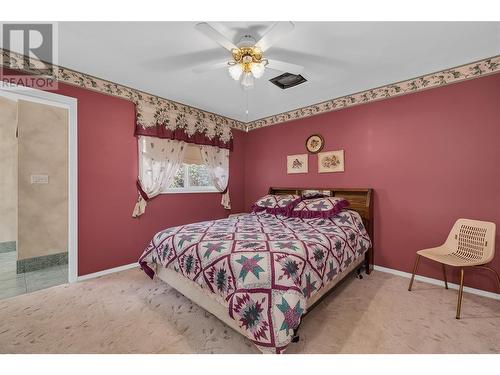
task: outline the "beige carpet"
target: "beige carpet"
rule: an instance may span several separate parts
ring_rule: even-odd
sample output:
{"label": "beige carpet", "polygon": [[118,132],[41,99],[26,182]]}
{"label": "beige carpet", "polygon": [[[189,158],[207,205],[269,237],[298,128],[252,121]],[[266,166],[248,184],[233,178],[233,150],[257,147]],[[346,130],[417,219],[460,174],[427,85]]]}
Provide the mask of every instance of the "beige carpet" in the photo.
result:
{"label": "beige carpet", "polygon": [[[0,353],[259,353],[252,343],[160,281],[152,281],[136,268],[126,271],[76,284],[59,286],[0,301]],[[416,282],[414,292],[407,292],[407,279],[374,271],[371,275],[361,280],[351,277],[305,318],[301,328],[301,342],[289,346],[287,353],[500,353],[500,302],[465,293],[463,305],[463,319],[458,321],[454,318],[457,292],[431,285]]]}

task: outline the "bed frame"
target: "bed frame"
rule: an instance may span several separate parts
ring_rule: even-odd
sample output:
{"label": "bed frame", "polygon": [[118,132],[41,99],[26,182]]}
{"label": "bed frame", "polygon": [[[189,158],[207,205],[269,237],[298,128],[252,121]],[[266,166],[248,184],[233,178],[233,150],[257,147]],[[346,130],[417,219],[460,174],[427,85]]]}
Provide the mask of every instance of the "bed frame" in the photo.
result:
{"label": "bed frame", "polygon": [[373,242],[374,244],[373,221],[373,189],[369,188],[292,188],[270,187],[268,193],[276,195],[291,194],[301,195],[302,191],[307,190],[329,191],[331,196],[332,196],[345,198],[350,204],[348,208],[357,212],[358,212],[368,233],[372,243],[372,247],[365,253],[365,273],[370,274],[373,269],[374,259]]}
{"label": "bed frame", "polygon": [[[270,187],[268,193],[276,195],[291,194],[301,195],[302,191],[307,190],[313,190],[326,191],[330,192],[330,196],[340,197],[344,198],[350,203],[348,209],[358,212],[369,235],[372,245],[369,250],[365,253],[364,266],[366,274],[370,274],[373,269],[374,259],[373,207],[373,199],[372,197],[373,189],[368,188],[293,188]],[[361,272],[362,267],[358,266],[357,264],[353,264],[350,268],[346,270],[338,281],[315,299],[307,308],[306,312],[302,317],[301,322],[298,327],[294,329],[293,334],[292,342],[297,342],[301,339],[298,333],[304,317],[310,313],[318,304],[347,279],[347,276],[354,272],[356,273],[358,278],[362,279]]]}
{"label": "bed frame", "polygon": [[[211,313],[236,331],[241,333],[240,329],[237,323],[228,316],[222,302],[217,300],[219,298],[214,295],[209,295],[195,283],[176,272],[172,270],[156,264],[155,275],[192,301],[193,301],[207,311]],[[373,244],[373,213],[372,189],[343,189],[321,188],[282,188],[272,187],[268,190],[270,194],[299,194],[304,190],[319,190],[331,192],[331,196],[342,197],[349,201],[350,205],[348,208],[358,212],[361,217]],[[346,277],[356,271],[358,278],[362,278],[361,271],[363,267],[368,275],[373,268],[373,245],[362,258],[356,259],[347,269],[339,273],[339,277],[333,280],[332,284],[327,286],[308,301],[306,312],[303,317],[307,314],[343,282],[348,278]],[[298,332],[300,325],[294,331],[294,336],[291,342],[299,342]]]}

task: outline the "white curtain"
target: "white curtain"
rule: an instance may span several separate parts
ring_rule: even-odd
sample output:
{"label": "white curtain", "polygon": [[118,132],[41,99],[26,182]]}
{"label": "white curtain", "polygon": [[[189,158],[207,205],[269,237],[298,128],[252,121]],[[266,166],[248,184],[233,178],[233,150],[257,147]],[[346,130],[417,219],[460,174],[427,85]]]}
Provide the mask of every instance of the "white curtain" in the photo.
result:
{"label": "white curtain", "polygon": [[[170,182],[182,164],[187,147],[186,143],[182,141],[143,136],[138,136],[139,156],[139,184],[143,191],[147,195],[147,199],[151,199],[161,193],[163,189],[167,188]],[[132,215],[132,216],[137,217],[143,214],[147,203],[143,196],[140,193]]]}
{"label": "white curtain", "polygon": [[203,161],[209,169],[210,176],[216,189],[222,193],[221,205],[226,209],[231,209],[231,205],[228,188],[229,170],[229,150],[217,147],[204,145],[200,147]]}

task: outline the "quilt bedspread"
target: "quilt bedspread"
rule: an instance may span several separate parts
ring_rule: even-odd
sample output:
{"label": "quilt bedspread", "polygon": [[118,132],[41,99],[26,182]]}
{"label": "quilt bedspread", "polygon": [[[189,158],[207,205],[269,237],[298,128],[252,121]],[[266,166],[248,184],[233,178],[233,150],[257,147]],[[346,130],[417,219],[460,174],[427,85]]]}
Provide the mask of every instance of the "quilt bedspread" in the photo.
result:
{"label": "quilt bedspread", "polygon": [[257,213],[212,221],[203,222],[169,228],[157,233],[139,259],[142,269],[152,278],[155,272],[146,264],[158,264],[175,270],[196,283],[208,293],[217,294],[226,304],[229,316],[237,322],[243,334],[253,341],[261,351],[279,353],[284,351],[293,337],[293,330],[299,325],[301,317],[306,311],[306,301],[334,279],[358,257],[363,255],[372,244],[357,211],[344,210],[330,219],[302,219],[264,213]]}

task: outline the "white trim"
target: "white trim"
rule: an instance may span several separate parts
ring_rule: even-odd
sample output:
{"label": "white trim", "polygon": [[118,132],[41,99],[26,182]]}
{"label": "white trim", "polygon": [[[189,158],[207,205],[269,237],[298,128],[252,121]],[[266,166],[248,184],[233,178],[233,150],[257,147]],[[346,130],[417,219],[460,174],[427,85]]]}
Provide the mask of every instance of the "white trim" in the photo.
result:
{"label": "white trim", "polygon": [[78,282],[94,278],[102,276],[109,274],[127,270],[132,268],[139,267],[139,264],[136,262],[133,263],[113,268],[100,271],[93,273],[80,276],[78,276],[76,281],[78,281]]}
{"label": "white trim", "polygon": [[[500,294],[486,291],[478,289],[465,286],[463,291],[473,294],[497,300],[500,300]],[[412,275],[411,273],[401,271],[393,269],[375,265],[374,270],[395,275],[403,277],[410,279]],[[444,287],[444,281],[442,280],[416,275],[415,280],[430,284],[437,285]],[[448,282],[448,288],[458,290],[460,285]]]}
{"label": "white trim", "polygon": [[169,188],[161,192],[160,194],[173,194],[192,193],[220,193],[215,187],[203,188],[196,188],[192,187],[194,188]]}
{"label": "white trim", "polygon": [[2,95],[15,100],[24,100],[61,107],[68,109],[68,208],[68,280],[71,284],[77,280],[77,276],[78,266],[77,262],[78,258],[77,226],[78,222],[77,201],[77,159],[77,99],[75,98],[61,95],[50,92],[23,86],[8,85],[1,85],[0,92]]}
{"label": "white trim", "polygon": [[[184,183],[188,185],[188,186],[172,188],[173,187],[168,187],[162,190],[160,194],[168,194],[191,193],[220,193],[214,185],[206,186],[189,186],[189,166],[196,164],[191,164],[183,163],[180,168],[182,168],[184,172]],[[205,164],[199,164],[203,167],[208,168]]]}

